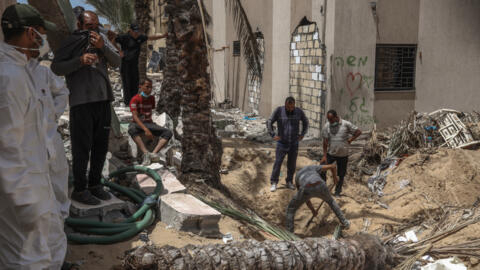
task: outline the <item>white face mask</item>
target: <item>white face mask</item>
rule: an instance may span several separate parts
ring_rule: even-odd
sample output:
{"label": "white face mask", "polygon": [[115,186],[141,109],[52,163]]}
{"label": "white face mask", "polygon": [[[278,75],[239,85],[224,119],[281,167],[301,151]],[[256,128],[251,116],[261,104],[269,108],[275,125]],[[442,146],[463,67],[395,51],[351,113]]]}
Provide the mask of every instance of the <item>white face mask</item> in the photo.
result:
{"label": "white face mask", "polygon": [[42,41],[39,48],[38,47],[39,53],[39,57],[42,57],[47,54],[50,50],[49,44],[47,39],[47,35],[45,34],[40,34],[37,30],[33,29],[37,34],[41,37]]}
{"label": "white face mask", "polygon": [[[32,28],[41,38],[42,40],[40,45],[39,43],[39,48],[27,48],[23,47],[13,46],[12,47],[25,50],[35,51],[39,51],[39,56],[37,57],[42,57],[47,54],[50,50],[49,44],[47,39],[47,35],[45,34],[41,34],[36,30],[33,28]],[[25,28],[27,28],[26,26]]]}

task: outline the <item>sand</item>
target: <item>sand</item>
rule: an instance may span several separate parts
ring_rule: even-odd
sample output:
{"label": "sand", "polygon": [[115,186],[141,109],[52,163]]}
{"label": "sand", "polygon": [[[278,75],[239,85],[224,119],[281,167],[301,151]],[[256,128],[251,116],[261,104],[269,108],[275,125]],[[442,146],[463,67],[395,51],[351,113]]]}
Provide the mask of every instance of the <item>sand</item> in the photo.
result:
{"label": "sand", "polygon": [[[343,232],[347,236],[363,231],[383,237],[420,224],[428,220],[438,219],[447,214],[453,222],[458,219],[464,209],[470,208],[480,195],[480,150],[463,150],[441,149],[432,155],[418,154],[408,157],[387,176],[387,183],[384,189],[385,196],[379,197],[370,192],[365,184],[368,178],[356,179],[346,176],[343,196],[336,199],[342,210],[351,222],[351,228]],[[275,149],[273,145],[255,143],[240,139],[223,139],[224,150],[222,166],[228,170],[228,174],[222,174],[222,182],[231,194],[231,199],[237,204],[250,209],[266,220],[275,225],[284,226],[286,206],[296,192],[285,188],[286,164],[282,166],[279,188],[276,192],[270,192],[270,176],[275,156]],[[107,269],[111,266],[119,263],[124,252],[144,243],[137,238],[115,245],[99,246],[95,245],[69,246],[67,259],[71,261],[85,261],[81,269]],[[302,237],[330,237],[339,221],[325,203],[319,213],[307,229],[305,225],[311,216],[310,210],[304,205],[297,211],[295,219],[295,233]],[[222,239],[208,239],[188,233],[168,229],[160,222],[150,229],[149,237],[152,242],[159,245],[169,245],[180,247],[189,244],[220,243]],[[224,216],[220,223],[220,231],[224,233],[231,232],[236,240],[248,238],[272,238],[264,233],[254,234],[239,222]],[[438,243],[445,245],[467,240],[478,239],[480,224],[475,224]],[[297,169],[317,163],[306,156],[308,146],[301,146],[297,163]],[[433,223],[429,228],[419,229],[418,238],[424,237],[432,232],[435,228]],[[211,193],[209,198],[216,197],[226,200],[222,195]],[[322,200],[312,199],[313,204],[316,208]],[[404,187],[399,186],[407,180],[411,183]],[[333,185],[330,175],[327,181],[328,185]],[[479,265],[468,269],[479,269]]]}

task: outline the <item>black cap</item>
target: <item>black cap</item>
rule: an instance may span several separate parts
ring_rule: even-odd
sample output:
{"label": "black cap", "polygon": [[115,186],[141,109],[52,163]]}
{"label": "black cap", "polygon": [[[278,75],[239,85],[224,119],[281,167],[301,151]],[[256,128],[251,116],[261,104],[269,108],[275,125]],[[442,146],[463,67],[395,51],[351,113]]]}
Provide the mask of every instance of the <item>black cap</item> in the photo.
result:
{"label": "black cap", "polygon": [[139,32],[140,30],[139,25],[135,23],[133,23],[130,25],[130,29],[135,32]]}
{"label": "black cap", "polygon": [[34,7],[27,4],[14,4],[6,8],[2,16],[1,22],[2,28],[11,29],[16,29],[28,26],[41,26],[50,31],[55,31],[57,26],[53,23],[43,19],[40,13]]}

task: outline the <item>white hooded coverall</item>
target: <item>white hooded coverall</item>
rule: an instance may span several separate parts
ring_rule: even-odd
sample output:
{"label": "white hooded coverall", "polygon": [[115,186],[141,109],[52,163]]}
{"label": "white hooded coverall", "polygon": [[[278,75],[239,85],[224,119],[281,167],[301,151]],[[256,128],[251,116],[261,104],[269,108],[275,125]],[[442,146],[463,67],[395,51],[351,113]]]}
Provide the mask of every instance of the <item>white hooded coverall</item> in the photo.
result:
{"label": "white hooded coverall", "polygon": [[[68,180],[69,168],[62,139],[57,130],[58,128],[57,121],[64,112],[67,104],[69,92],[65,82],[61,77],[57,76],[47,67],[39,64],[39,62],[35,59],[30,60],[29,67],[32,71],[35,83],[38,85],[37,90],[46,91],[46,105],[44,109],[44,116],[47,120],[47,148],[49,155],[49,172],[54,192],[63,218],[67,218],[69,214],[70,200],[68,197]],[[41,91],[39,94],[43,94]]]}
{"label": "white hooded coverall", "polygon": [[46,93],[36,89],[35,78],[28,66],[28,61],[25,55],[19,52],[4,42],[0,42],[0,214],[0,263],[1,269],[13,269],[17,270],[30,269],[57,269],[61,267],[52,264],[52,258],[60,255],[52,254],[49,244],[54,238],[59,238],[58,242],[64,242],[63,224],[50,180],[47,145],[47,122],[43,111],[45,107]]}

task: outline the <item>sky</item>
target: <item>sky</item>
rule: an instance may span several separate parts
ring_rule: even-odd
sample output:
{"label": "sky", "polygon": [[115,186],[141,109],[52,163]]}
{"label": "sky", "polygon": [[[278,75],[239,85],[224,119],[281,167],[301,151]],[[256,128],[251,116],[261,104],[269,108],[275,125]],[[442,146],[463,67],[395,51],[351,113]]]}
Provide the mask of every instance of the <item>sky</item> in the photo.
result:
{"label": "sky", "polygon": [[[87,10],[93,10],[94,12],[95,8],[94,7],[88,4],[86,4],[84,0],[70,0],[70,2],[72,6],[72,8],[76,6],[82,6]],[[100,18],[100,23],[104,24],[108,24],[108,22],[105,18],[101,17]],[[17,0],[18,3],[28,3],[28,0]]]}

